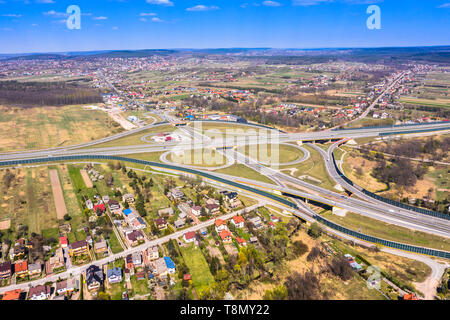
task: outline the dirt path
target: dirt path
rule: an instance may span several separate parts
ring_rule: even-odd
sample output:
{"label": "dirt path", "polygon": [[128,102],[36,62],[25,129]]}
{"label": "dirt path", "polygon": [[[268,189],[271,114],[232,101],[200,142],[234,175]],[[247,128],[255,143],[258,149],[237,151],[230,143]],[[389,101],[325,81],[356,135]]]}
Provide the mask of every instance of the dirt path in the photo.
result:
{"label": "dirt path", "polygon": [[60,182],[58,172],[57,170],[50,170],[50,177],[55,206],[58,220],[63,220],[65,215],[68,213],[64,198],[63,191]]}
{"label": "dirt path", "polygon": [[93,184],[86,171],[86,170],[81,169],[83,170],[80,170],[80,172],[87,188],[93,188]]}

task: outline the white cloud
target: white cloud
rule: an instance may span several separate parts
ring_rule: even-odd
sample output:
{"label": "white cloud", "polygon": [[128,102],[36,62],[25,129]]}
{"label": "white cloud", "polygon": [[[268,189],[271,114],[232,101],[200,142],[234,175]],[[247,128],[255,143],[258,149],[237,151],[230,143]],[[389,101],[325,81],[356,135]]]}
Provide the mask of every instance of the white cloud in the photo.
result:
{"label": "white cloud", "polygon": [[142,12],[141,14],[140,12],[140,16],[156,16],[156,13],[146,13]]}
{"label": "white cloud", "polygon": [[3,14],[2,16],[6,17],[19,18],[23,16],[20,14]]}
{"label": "white cloud", "polygon": [[265,6],[278,7],[282,5],[278,2],[274,1],[267,0],[269,1],[264,1],[263,4]]}
{"label": "white cloud", "polygon": [[151,19],[153,20],[151,21],[156,22],[163,22],[165,21],[157,17],[155,17]]}
{"label": "white cloud", "polygon": [[172,1],[168,0],[146,0],[147,3],[151,4],[167,6],[172,6],[175,4]]}
{"label": "white cloud", "polygon": [[104,16],[101,16],[97,17],[93,17],[93,20],[107,20],[108,18]]}
{"label": "white cloud", "polygon": [[218,10],[219,8],[220,7],[214,6],[196,5],[196,6],[189,8],[185,9],[188,11],[205,11]]}
{"label": "white cloud", "polygon": [[450,3],[445,3],[439,6],[437,7],[440,8],[450,8]]}

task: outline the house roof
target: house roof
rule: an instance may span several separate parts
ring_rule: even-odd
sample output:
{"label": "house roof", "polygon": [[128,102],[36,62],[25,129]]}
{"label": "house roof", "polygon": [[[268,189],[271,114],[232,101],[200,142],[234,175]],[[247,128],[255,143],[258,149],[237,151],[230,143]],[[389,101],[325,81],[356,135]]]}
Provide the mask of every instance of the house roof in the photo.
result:
{"label": "house roof", "polygon": [[246,243],[247,241],[245,239],[238,237],[236,237],[237,242],[240,244]]}
{"label": "house roof", "polygon": [[196,234],[194,231],[190,231],[192,232],[188,232],[184,234],[185,239],[189,240],[193,238],[195,238]]}
{"label": "house roof", "polygon": [[165,219],[163,218],[159,218],[154,221],[156,225],[163,225],[167,223]]}
{"label": "house roof", "polygon": [[232,237],[232,234],[227,230],[222,230],[219,235],[222,239],[223,240],[228,237]]}
{"label": "house roof", "polygon": [[233,218],[233,220],[236,224],[245,222],[244,218],[241,216],[233,216],[232,220]]}
{"label": "house roof", "polygon": [[122,269],[118,267],[116,267],[112,269],[108,269],[107,272],[107,277],[109,278],[113,276],[120,277],[122,276]]}
{"label": "house roof", "polygon": [[38,286],[30,288],[29,292],[29,296],[37,295],[41,295],[42,293],[49,294],[50,294],[50,286],[38,285]]}
{"label": "house roof", "polygon": [[124,212],[123,213],[127,216],[132,213],[132,210],[130,209],[126,209],[122,211]]}
{"label": "house roof", "polygon": [[11,262],[7,261],[9,262],[5,262],[1,264],[0,265],[0,272],[11,271]]}
{"label": "house roof", "polygon": [[15,290],[13,290],[5,292],[3,296],[2,300],[9,301],[14,300],[18,300],[20,296],[21,292],[20,288]]}
{"label": "house roof", "polygon": [[22,262],[18,262],[14,264],[14,269],[16,273],[18,272],[27,271],[28,269],[28,265],[27,261],[20,261]]}
{"label": "house roof", "polygon": [[106,209],[105,205],[103,203],[101,204],[94,205],[94,211],[97,211],[97,209],[100,209],[101,211],[105,211]]}
{"label": "house roof", "polygon": [[62,245],[66,245],[68,244],[68,240],[67,237],[60,237],[60,244]]}
{"label": "house roof", "polygon": [[222,225],[226,225],[226,221],[225,221],[221,219],[216,219],[215,222],[215,226],[218,227]]}
{"label": "house roof", "polygon": [[85,240],[80,240],[82,241],[78,241],[71,244],[70,247],[73,249],[81,248],[82,247],[86,247],[87,245],[87,241]]}

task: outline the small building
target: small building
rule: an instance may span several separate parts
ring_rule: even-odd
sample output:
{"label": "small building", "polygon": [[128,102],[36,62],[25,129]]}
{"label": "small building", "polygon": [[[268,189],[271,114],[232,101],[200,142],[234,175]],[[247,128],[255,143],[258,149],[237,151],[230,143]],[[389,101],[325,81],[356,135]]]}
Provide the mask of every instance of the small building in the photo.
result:
{"label": "small building", "polygon": [[232,234],[227,230],[222,230],[219,234],[219,235],[224,243],[231,243],[232,241]]}
{"label": "small building", "polygon": [[86,206],[89,210],[93,210],[94,209],[94,205],[91,199],[88,199],[86,202]]}
{"label": "small building", "polygon": [[243,217],[241,216],[233,216],[232,220],[231,221],[231,222],[234,226],[238,228],[242,228],[244,227],[244,223],[245,221]]}
{"label": "small building", "polygon": [[118,283],[122,281],[122,269],[118,267],[115,267],[115,268],[107,270],[107,278],[109,283],[111,284]]}
{"label": "small building", "polygon": [[15,301],[19,300],[21,294],[21,290],[20,289],[16,289],[14,290],[8,291],[3,294],[2,300],[5,301]]}
{"label": "small building", "polygon": [[68,246],[68,241],[67,237],[63,236],[61,237],[60,238],[60,244],[62,248],[67,248]]}
{"label": "small building", "polygon": [[131,194],[126,194],[122,196],[123,200],[123,201],[128,202],[126,203],[131,204],[135,202],[134,196]]}
{"label": "small building", "polygon": [[127,234],[126,237],[127,241],[131,246],[135,246],[139,244],[141,242],[145,240],[144,235],[141,230],[136,230],[132,232]]}
{"label": "small building", "polygon": [[3,280],[8,279],[11,277],[11,273],[12,267],[11,262],[8,261],[1,264],[0,265],[0,280]]}
{"label": "small building", "polygon": [[104,276],[102,271],[99,267],[95,265],[91,265],[86,271],[86,282],[87,286],[90,291],[98,289],[103,282],[104,280]]}
{"label": "small building", "polygon": [[111,199],[113,200],[109,200],[108,204],[110,208],[111,211],[120,210],[121,208],[121,206],[119,202],[115,200]]}
{"label": "small building", "polygon": [[153,247],[147,249],[148,255],[149,260],[155,260],[159,258],[159,250],[157,246],[153,246]]}
{"label": "small building", "polygon": [[226,221],[225,221],[221,219],[216,219],[215,222],[215,229],[218,234],[222,231],[227,230],[229,230],[228,229]]}
{"label": "small building", "polygon": [[161,217],[168,216],[172,216],[174,215],[174,211],[172,207],[168,207],[168,208],[158,210],[158,215]]}
{"label": "small building", "polygon": [[189,232],[188,232],[184,234],[184,240],[186,243],[190,243],[195,241],[196,239],[196,233],[193,231]]}
{"label": "small building", "polygon": [[185,220],[181,219],[178,220],[174,222],[175,228],[179,229],[180,228],[184,227],[185,225]]}
{"label": "small building", "polygon": [[247,246],[247,241],[245,239],[238,237],[236,237],[236,239],[239,245],[243,246]]}
{"label": "small building", "polygon": [[159,218],[154,221],[157,228],[161,230],[168,228],[167,227],[167,221],[163,218]]}
{"label": "small building", "polygon": [[28,275],[29,277],[33,277],[40,276],[42,271],[42,267],[41,263],[36,263],[32,264],[29,264],[28,267]]}
{"label": "small building", "polygon": [[95,243],[94,244],[94,250],[96,254],[101,254],[107,252],[108,252],[108,246],[106,240],[102,239],[104,240],[99,241]]}
{"label": "small building", "polygon": [[51,293],[51,288],[50,286],[41,285],[34,287],[30,288],[28,296],[29,298],[29,300],[45,300],[49,298]]}
{"label": "small building", "polygon": [[28,276],[28,262],[26,261],[19,261],[14,264],[14,272],[16,276],[16,277],[21,278]]}
{"label": "small building", "polygon": [[72,256],[79,256],[87,254],[89,254],[89,246],[87,241],[86,240],[82,240],[73,243],[69,245],[69,255]]}
{"label": "small building", "polygon": [[220,205],[216,204],[207,204],[206,207],[207,210],[210,215],[215,214],[219,212],[220,212]]}
{"label": "small building", "polygon": [[197,217],[201,215],[202,207],[200,206],[195,206],[191,208],[191,213],[196,216],[197,216]]}

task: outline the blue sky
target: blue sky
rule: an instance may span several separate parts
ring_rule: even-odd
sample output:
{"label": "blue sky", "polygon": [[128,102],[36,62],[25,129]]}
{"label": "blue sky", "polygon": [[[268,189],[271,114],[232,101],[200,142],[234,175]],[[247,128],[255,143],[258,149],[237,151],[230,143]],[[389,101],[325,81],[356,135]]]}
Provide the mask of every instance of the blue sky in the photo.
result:
{"label": "blue sky", "polygon": [[[0,53],[50,52],[124,49],[180,48],[272,47],[277,48],[369,47],[395,46],[450,45],[450,0],[276,0],[270,1],[256,0],[96,0],[0,0]],[[82,9],[81,30],[69,30],[66,26],[66,10],[69,5],[77,5]],[[381,10],[381,30],[369,30],[365,24],[369,15],[365,12],[370,4],[377,4]]]}

